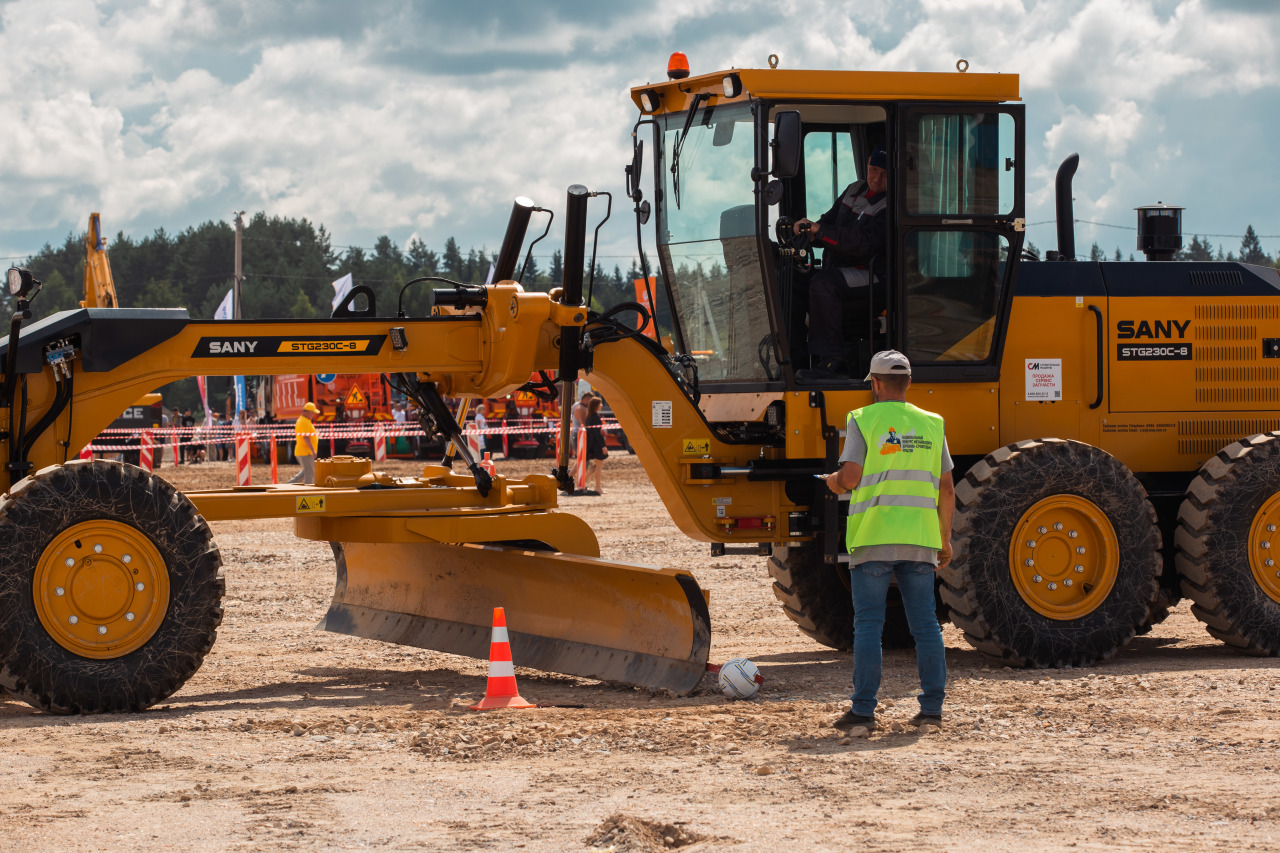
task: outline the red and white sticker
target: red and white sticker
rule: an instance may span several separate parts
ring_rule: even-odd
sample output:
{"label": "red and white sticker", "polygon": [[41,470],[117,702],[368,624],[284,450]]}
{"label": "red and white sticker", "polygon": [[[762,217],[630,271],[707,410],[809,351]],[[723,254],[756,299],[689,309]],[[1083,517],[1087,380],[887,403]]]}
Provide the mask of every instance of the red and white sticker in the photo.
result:
{"label": "red and white sticker", "polygon": [[1025,360],[1026,401],[1058,401],[1062,399],[1062,358],[1053,359],[1029,359]]}

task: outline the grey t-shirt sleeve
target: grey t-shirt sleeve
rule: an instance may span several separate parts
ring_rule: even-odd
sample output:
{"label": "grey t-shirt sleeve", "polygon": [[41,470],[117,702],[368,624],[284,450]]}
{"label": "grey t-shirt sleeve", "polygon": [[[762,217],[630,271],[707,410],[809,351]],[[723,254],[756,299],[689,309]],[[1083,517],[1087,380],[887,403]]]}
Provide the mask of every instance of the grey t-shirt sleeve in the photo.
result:
{"label": "grey t-shirt sleeve", "polygon": [[945,437],[942,449],[941,467],[940,470],[941,473],[946,473],[953,470],[954,466]]}
{"label": "grey t-shirt sleeve", "polygon": [[839,459],[839,463],[851,462],[861,465],[865,465],[865,461],[867,449],[865,441],[854,419],[849,419],[843,451]]}

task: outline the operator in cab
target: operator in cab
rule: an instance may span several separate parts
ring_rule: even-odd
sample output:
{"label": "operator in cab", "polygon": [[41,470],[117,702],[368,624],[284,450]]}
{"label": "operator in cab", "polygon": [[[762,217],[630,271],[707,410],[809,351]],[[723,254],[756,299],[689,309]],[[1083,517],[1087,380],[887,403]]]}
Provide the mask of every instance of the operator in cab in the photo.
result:
{"label": "operator in cab", "polygon": [[954,510],[953,464],[946,443],[943,417],[906,402],[906,393],[911,381],[911,366],[906,356],[892,349],[874,354],[866,379],[871,382],[874,403],[849,413],[840,469],[826,477],[827,486],[835,495],[850,493],[846,538],[854,615],[854,688],[850,710],[832,724],[856,736],[866,736],[876,729],[876,708],[882,673],[882,638],[889,585],[895,578],[915,646],[921,689],[918,699],[921,711],[908,723],[923,732],[941,728],[946,675],[943,638],[936,614],[934,575],[952,559],[951,533]]}
{"label": "operator in cab", "polygon": [[871,277],[884,275],[883,257],[887,249],[887,154],[881,146],[868,159],[865,179],[849,185],[831,208],[815,222],[805,219],[798,220],[793,227],[797,236],[808,231],[813,247],[824,247],[822,268],[812,276],[809,287],[808,349],[814,366],[796,372],[797,381],[805,383],[849,382],[849,368],[844,356],[843,324],[847,305],[861,316],[871,316]]}

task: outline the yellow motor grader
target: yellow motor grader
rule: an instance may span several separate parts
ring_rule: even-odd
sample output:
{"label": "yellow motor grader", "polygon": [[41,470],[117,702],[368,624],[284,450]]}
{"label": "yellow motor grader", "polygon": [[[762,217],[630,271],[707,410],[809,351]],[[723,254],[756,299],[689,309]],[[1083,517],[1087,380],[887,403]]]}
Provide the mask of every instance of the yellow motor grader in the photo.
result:
{"label": "yellow motor grader", "polygon": [[[679,529],[721,553],[764,555],[776,594],[801,631],[831,647],[851,647],[852,615],[842,531],[848,508],[812,476],[835,468],[847,412],[871,401],[863,375],[872,352],[893,346],[913,360],[912,401],[944,415],[958,477],[957,558],[938,578],[939,618],[952,620],[982,653],[1015,666],[1083,665],[1103,659],[1161,618],[1183,593],[1212,635],[1249,654],[1280,653],[1280,538],[1280,313],[1277,271],[1230,263],[1074,263],[1069,160],[1059,172],[1059,249],[1047,261],[1023,254],[1024,126],[1016,75],[791,71],[736,69],[635,88],[634,156],[625,171],[639,239],[652,227],[661,289],[645,301],[670,308],[671,351],[641,332],[656,319],[637,303],[594,314],[582,300],[589,190],[575,184],[566,195],[565,285],[551,294],[528,293],[512,280],[533,205],[516,201],[491,287],[428,279],[433,308],[427,317],[380,310],[368,288],[357,288],[328,320],[193,321],[184,311],[82,308],[22,327],[38,283],[22,268],[7,275],[14,315],[4,353],[4,488],[0,509],[0,688],[56,713],[142,709],[172,694],[199,666],[221,621],[222,565],[207,520],[294,517],[297,535],[333,543],[338,579],[322,628],[483,658],[493,605],[509,603],[513,657],[531,667],[688,693],[705,672],[713,609],[691,573],[604,561],[586,523],[556,509],[557,491],[569,484],[563,451],[553,476],[491,477],[457,440],[465,471],[430,465],[411,479],[378,474],[365,459],[319,460],[316,486],[264,486],[183,493],[135,466],[74,460],[75,450],[139,396],[181,376],[312,372],[315,366],[381,374],[418,403],[423,428],[456,440],[460,431],[443,397],[496,398],[521,388],[566,399],[582,372],[604,393]],[[889,241],[872,267],[871,298],[845,314],[845,338],[854,380],[804,384],[808,283],[821,254],[794,236],[791,222],[826,211],[879,145],[889,153]],[[1144,208],[1141,239],[1154,260],[1178,248],[1178,209]],[[887,642],[906,640],[900,613],[886,627]]]}

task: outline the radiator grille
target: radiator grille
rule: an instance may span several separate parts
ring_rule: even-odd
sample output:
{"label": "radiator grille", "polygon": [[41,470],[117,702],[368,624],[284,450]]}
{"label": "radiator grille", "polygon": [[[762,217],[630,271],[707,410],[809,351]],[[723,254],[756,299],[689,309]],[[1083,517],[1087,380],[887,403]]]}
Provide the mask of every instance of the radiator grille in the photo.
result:
{"label": "radiator grille", "polygon": [[1246,387],[1213,387],[1209,388],[1197,388],[1195,394],[1196,402],[1217,404],[1226,403],[1241,403],[1280,402],[1280,389],[1273,387],[1268,388]]}
{"label": "radiator grille", "polygon": [[1195,320],[1255,320],[1280,318],[1280,305],[1272,304],[1261,304],[1259,305],[1199,305],[1195,307]]}
{"label": "radiator grille", "polygon": [[1242,286],[1243,280],[1240,270],[1191,270],[1189,274],[1189,280],[1192,285],[1203,286],[1230,287],[1237,287]]}
{"label": "radiator grille", "polygon": [[1196,347],[1193,352],[1194,361],[1253,361],[1256,355],[1254,346],[1237,346],[1209,345]]}
{"label": "radiator grille", "polygon": [[1206,418],[1182,420],[1177,423],[1177,450],[1179,454],[1207,459],[1227,445],[1244,437],[1280,429],[1280,418],[1232,418],[1216,419]]}
{"label": "radiator grille", "polygon": [[1258,338],[1257,327],[1249,325],[1219,325],[1217,326],[1198,326],[1195,330],[1195,336],[1197,340],[1208,341],[1231,341],[1254,340]]}
{"label": "radiator grille", "polygon": [[1245,366],[1225,366],[1221,367],[1195,367],[1195,381],[1208,383],[1275,382],[1280,381],[1280,366],[1265,367]]}

